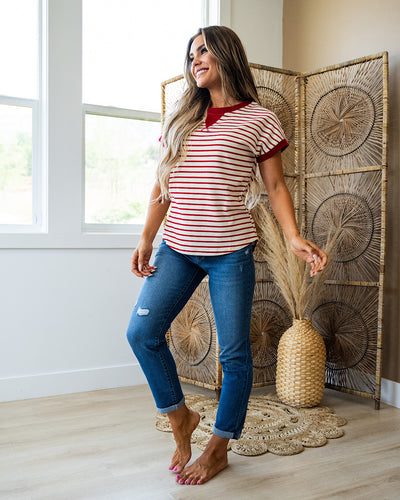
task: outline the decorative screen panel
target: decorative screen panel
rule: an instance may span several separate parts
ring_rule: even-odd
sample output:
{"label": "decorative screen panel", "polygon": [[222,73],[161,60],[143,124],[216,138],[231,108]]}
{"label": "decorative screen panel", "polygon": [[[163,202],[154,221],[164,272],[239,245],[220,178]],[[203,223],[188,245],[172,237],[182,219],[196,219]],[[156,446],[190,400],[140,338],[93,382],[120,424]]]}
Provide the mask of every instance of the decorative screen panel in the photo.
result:
{"label": "decorative screen panel", "polygon": [[383,101],[383,58],[380,57],[346,65],[342,65],[305,77],[305,107],[306,163],[307,173],[336,171],[343,168],[352,169],[369,166],[382,165]]}
{"label": "decorative screen panel", "polygon": [[251,64],[251,69],[255,82],[260,103],[264,107],[271,110],[276,114],[280,121],[289,145],[282,158],[285,175],[291,175],[296,174],[295,149],[296,119],[296,82],[295,73],[287,71]]}
{"label": "decorative screen panel", "polygon": [[[314,325],[325,340],[327,350],[326,383],[329,387],[374,399],[378,408],[380,399],[384,263],[386,206],[388,54],[383,53],[304,74],[252,64],[251,68],[261,104],[275,112],[280,120],[290,144],[282,155],[286,182],[293,197],[296,212],[304,234],[323,248],[333,231],[339,232],[337,249],[332,257],[335,263],[326,281],[317,306],[310,314]],[[251,335],[254,364],[254,386],[274,384],[277,347],[281,334],[290,326],[291,318],[266,262],[260,259],[261,252],[256,248],[254,255],[257,281],[253,304]],[[183,89],[183,77],[177,77],[162,83],[163,115],[171,108]],[[178,371],[185,380],[220,389],[221,378],[220,367],[217,361],[211,384],[206,383],[192,371],[190,376],[170,338],[170,344],[178,361]],[[219,351],[216,347],[212,355],[211,368]],[[202,288],[205,307],[210,299]],[[268,197],[264,194],[260,202],[269,205]],[[192,335],[191,327],[187,326],[188,335]]]}
{"label": "decorative screen panel", "polygon": [[314,325],[324,338],[327,348],[326,382],[328,386],[373,398],[378,406],[380,398],[385,225],[386,184],[387,84],[387,54],[384,53],[328,68],[303,76],[304,98],[302,107],[304,131],[303,214],[303,220],[308,237],[323,248],[332,232],[338,231],[338,242],[334,257],[335,261],[319,304],[312,314]]}

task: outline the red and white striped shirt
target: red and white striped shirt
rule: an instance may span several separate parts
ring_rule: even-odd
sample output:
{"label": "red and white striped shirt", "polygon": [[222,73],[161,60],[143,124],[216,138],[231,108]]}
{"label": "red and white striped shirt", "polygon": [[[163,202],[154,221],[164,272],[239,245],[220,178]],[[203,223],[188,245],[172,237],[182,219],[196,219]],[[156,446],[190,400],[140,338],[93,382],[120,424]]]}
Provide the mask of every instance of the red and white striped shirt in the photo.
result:
{"label": "red and white striped shirt", "polygon": [[195,255],[223,255],[240,249],[257,239],[257,232],[249,211],[245,205],[245,197],[250,183],[256,170],[257,162],[262,162],[285,148],[288,144],[280,123],[275,114],[256,103],[247,101],[229,108],[209,108],[206,120],[189,138],[187,144],[187,156],[170,172],[169,189],[171,201],[169,213],[162,237],[169,247],[181,253]]}

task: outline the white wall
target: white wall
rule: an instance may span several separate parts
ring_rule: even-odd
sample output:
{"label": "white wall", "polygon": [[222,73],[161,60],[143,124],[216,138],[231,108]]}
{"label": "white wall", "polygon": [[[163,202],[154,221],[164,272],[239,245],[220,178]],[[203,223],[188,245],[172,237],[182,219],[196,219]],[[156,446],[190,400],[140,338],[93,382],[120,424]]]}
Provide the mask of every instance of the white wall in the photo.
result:
{"label": "white wall", "polygon": [[[14,235],[0,234],[0,332],[0,401],[34,397],[141,383],[144,379],[124,337],[131,309],[139,291],[139,283],[129,271],[131,249],[111,250],[125,239],[125,247],[135,244],[135,236],[114,237],[110,235],[82,234],[82,116],[80,79],[81,75],[81,0],[50,0],[48,4],[49,70],[48,75],[49,83],[45,93],[45,101],[48,107],[49,148],[47,154],[49,161],[48,234]],[[96,241],[110,249],[100,250],[95,248]]]}
{"label": "white wall", "polygon": [[131,310],[136,300],[141,281],[130,273],[130,250],[104,250],[86,249],[78,250],[36,249],[0,250],[0,302],[1,306],[0,325],[0,400],[11,400],[142,383],[144,379],[127,343],[125,334]]}
{"label": "white wall", "polygon": [[[12,400],[144,383],[144,378],[125,338],[128,321],[142,282],[130,273],[130,257],[132,249],[85,249],[67,248],[25,249],[0,249],[0,401]],[[230,24],[239,35],[247,49],[249,60],[256,63],[280,67],[282,59],[282,0],[253,0],[224,2],[221,12],[221,24]],[[74,151],[66,144],[62,158],[50,157],[52,172],[59,172],[60,182],[65,187],[74,178],[80,182],[79,175],[75,171],[79,165],[80,151]],[[59,17],[62,27],[68,17],[63,10],[72,5],[75,10],[79,8],[79,1],[52,0],[52,15]],[[76,210],[81,201],[69,196],[65,206]],[[57,74],[60,79],[60,71],[65,71],[66,79],[71,72],[70,67],[64,65]],[[70,109],[63,109],[63,120]],[[61,232],[59,238],[71,238]],[[132,237],[132,248],[137,238]],[[62,217],[68,217],[67,209]],[[80,193],[79,184],[75,192]],[[74,117],[80,114],[74,110]]]}

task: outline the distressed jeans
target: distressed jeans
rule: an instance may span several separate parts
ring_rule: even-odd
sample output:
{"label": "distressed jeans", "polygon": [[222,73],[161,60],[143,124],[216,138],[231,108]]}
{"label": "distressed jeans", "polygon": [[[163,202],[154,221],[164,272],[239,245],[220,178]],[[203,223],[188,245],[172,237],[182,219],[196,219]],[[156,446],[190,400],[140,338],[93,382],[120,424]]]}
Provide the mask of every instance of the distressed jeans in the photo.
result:
{"label": "distressed jeans", "polygon": [[182,309],[204,277],[208,274],[210,296],[213,309],[220,350],[220,361],[223,372],[223,382],[214,430],[214,434],[220,437],[239,439],[244,423],[252,384],[253,371],[250,338],[250,327],[251,311],[255,282],[255,276],[252,244],[232,253],[218,256],[197,256],[178,253],[169,247],[163,241],[158,250],[154,263],[157,269],[152,276],[146,278],[133,311],[127,333],[129,343],[147,379],[159,412],[165,414],[175,410],[184,404],[185,400],[178,377],[175,363],[166,341],[165,336],[173,320]]}

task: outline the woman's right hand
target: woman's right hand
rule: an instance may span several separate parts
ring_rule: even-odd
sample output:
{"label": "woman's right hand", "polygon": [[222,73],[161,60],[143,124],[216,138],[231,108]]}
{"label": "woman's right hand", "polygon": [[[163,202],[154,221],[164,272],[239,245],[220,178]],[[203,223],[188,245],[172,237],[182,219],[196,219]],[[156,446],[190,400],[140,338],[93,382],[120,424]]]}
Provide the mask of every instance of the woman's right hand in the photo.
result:
{"label": "woman's right hand", "polygon": [[151,276],[154,271],[156,270],[156,266],[150,266],[149,263],[153,249],[152,243],[140,240],[140,241],[136,249],[134,250],[131,261],[132,263],[131,267],[131,271],[137,276],[142,278],[144,277]]}

